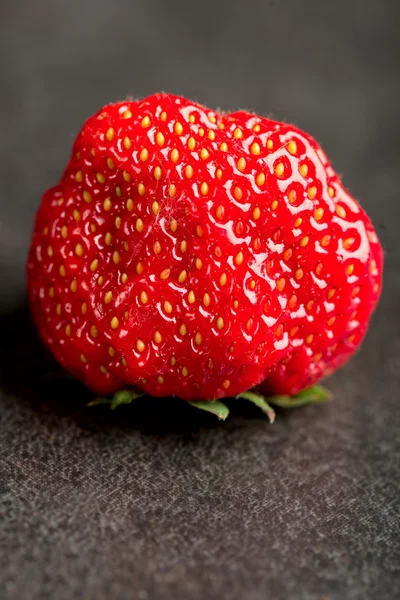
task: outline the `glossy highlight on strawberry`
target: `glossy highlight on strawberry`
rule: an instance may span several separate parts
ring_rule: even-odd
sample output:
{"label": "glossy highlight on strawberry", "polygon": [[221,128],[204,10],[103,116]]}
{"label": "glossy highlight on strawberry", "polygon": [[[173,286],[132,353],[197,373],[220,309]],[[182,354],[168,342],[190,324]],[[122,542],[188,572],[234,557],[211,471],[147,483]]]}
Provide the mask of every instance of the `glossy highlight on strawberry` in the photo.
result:
{"label": "glossy highlight on strawberry", "polygon": [[244,112],[221,114],[171,94],[156,94],[145,99],[107,105],[85,123],[74,144],[72,155],[60,182],[44,194],[37,216],[27,268],[30,305],[40,334],[61,364],[96,393],[107,394],[132,386],[155,396],[175,395],[188,400],[204,400],[236,395],[255,386],[268,393],[293,394],[312,384],[342,365],[359,347],[380,294],[382,277],[382,250],[369,218],[344,188],[317,142],[296,127]]}

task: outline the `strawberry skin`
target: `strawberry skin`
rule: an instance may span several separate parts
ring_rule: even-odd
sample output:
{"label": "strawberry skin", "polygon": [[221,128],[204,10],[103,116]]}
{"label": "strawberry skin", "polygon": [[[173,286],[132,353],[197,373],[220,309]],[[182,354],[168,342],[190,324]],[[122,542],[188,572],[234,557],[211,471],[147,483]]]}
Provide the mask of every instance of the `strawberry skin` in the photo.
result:
{"label": "strawberry skin", "polygon": [[293,126],[242,112],[220,114],[185,99],[168,94],[156,94],[144,100],[109,104],[86,122],[75,142],[73,152],[60,183],[44,194],[37,216],[27,268],[29,298],[34,318],[42,337],[60,363],[96,393],[109,394],[131,385],[155,396],[175,395],[187,400],[214,399],[237,394],[258,385],[263,392],[293,394],[340,367],[359,347],[382,288],[382,250],[371,222],[356,201],[346,192],[319,145],[308,135]]}

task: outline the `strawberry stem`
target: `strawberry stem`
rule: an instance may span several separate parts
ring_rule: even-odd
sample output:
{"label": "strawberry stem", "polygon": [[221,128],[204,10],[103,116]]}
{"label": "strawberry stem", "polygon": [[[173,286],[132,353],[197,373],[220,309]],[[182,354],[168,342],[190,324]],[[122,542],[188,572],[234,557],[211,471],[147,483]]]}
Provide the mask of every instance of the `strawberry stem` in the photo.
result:
{"label": "strawberry stem", "polygon": [[332,397],[331,393],[325,388],[319,385],[315,385],[300,392],[294,396],[282,395],[273,396],[268,398],[269,403],[284,408],[290,408],[308,405],[324,403]]}
{"label": "strawberry stem", "polygon": [[144,395],[145,393],[134,390],[122,390],[118,391],[110,398],[102,397],[97,398],[89,403],[88,406],[109,405],[112,410],[114,410],[119,406],[125,404],[130,404],[134,400]]}
{"label": "strawberry stem", "polygon": [[259,393],[252,391],[246,391],[236,396],[237,399],[243,399],[247,400],[251,402],[262,410],[266,414],[268,418],[270,423],[273,424],[275,420],[275,412],[273,408],[269,405],[264,396]]}
{"label": "strawberry stem", "polygon": [[189,401],[189,404],[195,408],[209,412],[213,414],[218,417],[218,419],[223,421],[227,418],[229,414],[229,410],[227,406],[223,402],[215,400],[216,401]]}

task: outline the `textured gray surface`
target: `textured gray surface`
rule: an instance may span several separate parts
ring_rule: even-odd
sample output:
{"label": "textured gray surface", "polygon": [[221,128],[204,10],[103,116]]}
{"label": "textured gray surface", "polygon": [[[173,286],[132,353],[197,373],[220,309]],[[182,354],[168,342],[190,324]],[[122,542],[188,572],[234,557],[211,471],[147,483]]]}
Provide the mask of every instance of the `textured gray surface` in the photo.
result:
{"label": "textured gray surface", "polygon": [[[296,600],[390,600],[400,597],[399,409],[400,383],[400,256],[398,243],[399,101],[399,4],[396,0],[278,1],[221,2],[155,1],[19,1],[0,4],[0,78],[4,92],[0,95],[0,340],[1,356],[0,437],[0,597],[9,600],[201,599]],[[349,188],[361,201],[376,225],[386,251],[385,290],[366,342],[358,356],[329,382],[336,399],[325,407],[280,414],[271,428],[255,409],[231,402],[233,417],[222,425],[178,402],[144,401],[116,414],[84,407],[89,395],[77,384],[65,379],[40,345],[31,327],[24,300],[23,269],[33,214],[44,189],[56,180],[67,158],[72,140],[84,118],[104,103],[132,94],[142,96],[160,89],[181,93],[215,107],[245,107],[295,122],[319,139]]]}

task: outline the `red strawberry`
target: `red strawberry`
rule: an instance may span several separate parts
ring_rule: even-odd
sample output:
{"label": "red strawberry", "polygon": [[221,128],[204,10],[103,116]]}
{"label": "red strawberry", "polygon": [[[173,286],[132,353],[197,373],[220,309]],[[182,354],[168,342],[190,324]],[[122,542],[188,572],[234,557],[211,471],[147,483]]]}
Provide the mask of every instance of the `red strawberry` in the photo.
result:
{"label": "red strawberry", "polygon": [[72,157],[59,184],[45,193],[38,213],[28,265],[28,283],[31,308],[41,335],[62,365],[98,394],[109,394],[131,385],[155,396],[175,395],[188,400],[213,399],[238,394],[255,386],[272,393],[293,394],[335,370],[358,349],[381,291],[382,251],[371,221],[344,189],[317,142],[293,126],[242,112],[218,114],[186,99],[159,93],[141,101],[127,101],[107,106],[86,122],[74,145]]}

